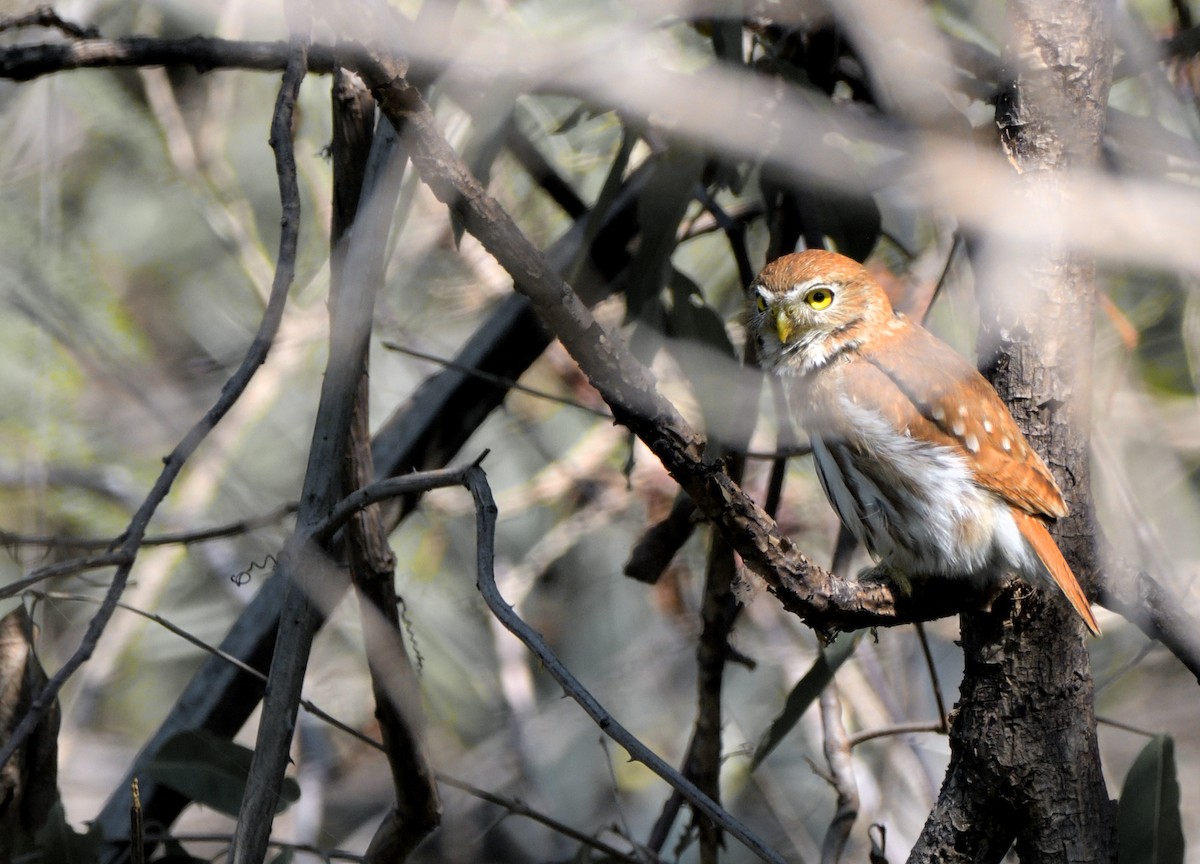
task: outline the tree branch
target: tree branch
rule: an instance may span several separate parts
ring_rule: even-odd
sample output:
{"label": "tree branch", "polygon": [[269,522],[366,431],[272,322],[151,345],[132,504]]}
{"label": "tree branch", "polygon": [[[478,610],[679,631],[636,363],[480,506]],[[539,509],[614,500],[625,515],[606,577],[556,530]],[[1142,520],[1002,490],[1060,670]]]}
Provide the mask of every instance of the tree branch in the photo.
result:
{"label": "tree branch", "polygon": [[[262,861],[265,856],[279,788],[286,765],[299,695],[316,620],[305,593],[289,582],[284,598],[283,615],[288,624],[279,630],[255,751],[229,857],[236,864]],[[271,146],[275,150],[281,189],[288,185],[283,195],[284,226],[296,234],[299,226],[299,199],[295,184],[295,164],[291,135],[296,102],[307,67],[307,38],[295,38],[279,92],[271,127]],[[327,426],[328,418],[321,416],[321,407],[329,412],[331,399],[322,398],[298,516],[296,534],[308,533],[309,525],[323,516],[335,490],[329,471],[347,437],[341,426],[349,420],[336,420]],[[323,398],[332,379],[341,382],[354,358],[343,345],[331,345],[328,373],[322,387]],[[275,570],[285,570],[299,562],[286,561],[286,549],[283,562]]]}
{"label": "tree branch", "polygon": [[782,864],[782,860],[743,824],[716,803],[616,721],[595,699],[560,661],[538,633],[528,626],[504,599],[496,586],[494,572],[494,550],[497,509],[482,469],[474,465],[463,470],[463,479],[475,502],[477,523],[477,578],[479,591],[495,617],[533,652],[545,669],[583,709],[606,735],[623,747],[634,760],[641,762],[676,789],[699,811],[737,839],[763,861]]}
{"label": "tree branch", "polygon": [[[227,40],[213,37],[191,37],[180,39],[145,37],[129,37],[117,39],[88,38],[68,42],[10,46],[0,49],[0,77],[16,81],[27,81],[44,75],[81,68],[139,67],[150,66],[192,66],[200,73],[223,68],[250,69],[265,71],[280,71],[287,67],[290,54],[289,43]],[[307,71],[330,75],[336,66],[335,48],[314,44],[305,60]]]}
{"label": "tree branch", "polygon": [[[368,862],[401,862],[440,822],[441,808],[433,773],[417,736],[416,711],[420,710],[414,675],[401,638],[394,561],[379,505],[371,505],[356,513],[347,524],[345,543],[351,579],[360,597],[360,611],[376,713],[393,781],[396,802],[372,839],[366,856]],[[384,212],[394,207],[405,160],[391,122],[384,119],[374,133],[375,101],[355,74],[337,71],[333,91],[334,138],[331,148],[334,166],[334,207],[331,231],[331,298],[347,291],[373,295],[383,283],[387,249]],[[365,355],[354,401],[348,444],[341,471],[341,487],[350,492],[368,484],[374,475],[370,440],[368,359]],[[366,238],[355,238],[351,230],[356,224]],[[366,291],[352,283],[364,282]]]}
{"label": "tree branch", "polygon": [[1159,642],[1176,656],[1200,684],[1200,624],[1166,588],[1148,574],[1140,571],[1127,562],[1119,560],[1112,553],[1101,557],[1105,561],[1104,576],[1100,583],[1100,602],[1133,623],[1149,637]]}
{"label": "tree branch", "polygon": [[831,681],[819,697],[820,713],[824,735],[824,754],[830,770],[831,780],[837,794],[837,809],[823,840],[822,849],[822,864],[838,864],[854,823],[858,818],[860,803],[857,781],[854,773],[851,755],[851,742],[847,735],[842,718],[842,703],[836,682]]}

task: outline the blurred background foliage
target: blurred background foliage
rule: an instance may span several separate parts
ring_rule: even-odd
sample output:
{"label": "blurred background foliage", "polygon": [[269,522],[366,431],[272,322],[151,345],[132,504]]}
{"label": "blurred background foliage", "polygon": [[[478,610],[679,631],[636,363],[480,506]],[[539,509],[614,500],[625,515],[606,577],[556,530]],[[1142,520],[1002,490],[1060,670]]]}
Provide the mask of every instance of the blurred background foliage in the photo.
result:
{"label": "blurred background foliage", "polygon": [[[76,71],[0,88],[0,526],[6,533],[0,581],[78,553],[77,541],[118,535],[180,436],[212,402],[255,331],[271,279],[279,221],[278,188],[265,135],[278,75],[183,68]],[[899,184],[856,194],[730,158],[615,105],[591,104],[548,83],[532,92],[498,83],[493,93],[434,86],[429,94],[444,130],[534,242],[548,248],[573,221],[512,152],[513,127],[599,219],[622,182],[654,166],[636,206],[640,229],[616,295],[598,305],[599,318],[629,335],[672,399],[720,440],[735,438],[733,353],[741,353],[739,249],[754,271],[797,236],[870,259],[897,291],[937,288],[930,326],[969,353],[975,333],[970,245],[947,243],[956,226],[923,210]],[[655,459],[603,416],[604,405],[556,344],[520,380],[579,406],[514,391],[471,436],[458,462],[492,450],[485,464],[500,506],[498,570],[505,594],[612,713],[672,763],[682,760],[695,712],[697,615],[709,536],[698,530],[654,587],[621,574],[633,544],[669,509],[675,488]],[[491,618],[473,588],[473,513],[462,491],[433,492],[393,534],[409,652],[418,668],[431,758],[438,770],[527,804],[607,842],[646,838],[669,790],[610,744]],[[1103,526],[1121,553],[1165,582],[1197,613],[1200,469],[1200,298],[1195,275],[1104,260],[1095,385],[1097,503]],[[254,384],[185,470],[150,532],[189,531],[277,512],[299,492],[327,345],[329,79],[305,81],[296,133],[304,211],[299,273],[278,342]],[[834,809],[813,711],[752,774],[749,754],[819,650],[811,633],[750,585],[732,643],[755,667],[732,664],[725,680],[724,799],[785,855],[814,861]],[[384,346],[384,342],[450,359],[511,290],[507,276],[409,172],[400,196],[371,351],[371,414],[378,427],[440,366]],[[78,827],[91,819],[204,655],[152,622],[119,612],[97,654],[65,691],[59,780],[68,818]],[[892,111],[853,41],[817,4],[745,3],[745,22],[663,14],[648,27],[667,67],[679,72],[733,65],[850,116]],[[1092,643],[1100,715],[1136,729],[1102,725],[1099,736],[1112,795],[1150,733],[1174,736],[1186,837],[1200,839],[1200,754],[1194,679],[1132,626],[1105,614],[1105,639]],[[265,575],[253,565],[279,549],[291,526],[286,516],[239,537],[142,551],[125,602],[157,614],[215,645]],[[1195,56],[1178,56],[1147,69],[1118,65],[1106,170],[1192,188],[1199,164]],[[278,836],[360,852],[390,799],[386,766],[375,752],[303,715],[297,763],[303,802],[279,819]],[[948,756],[945,737],[929,732],[874,737],[853,750],[863,807],[848,856],[866,857],[868,824],[884,823],[892,856],[910,847],[932,804]],[[938,718],[929,671],[912,628],[866,636],[837,675],[850,733]],[[277,3],[74,2],[57,10],[112,37],[134,33],[276,39],[286,32]],[[458,791],[444,789],[445,823],[419,860],[567,861],[578,844]],[[945,2],[926,5],[956,62],[958,134],[995,149],[990,105],[1004,16],[1001,2]],[[373,712],[357,611],[344,602],[318,637],[305,695],[346,723],[371,733]],[[647,27],[646,12],[622,3],[463,0],[454,15],[465,34],[498,22],[547,40],[603,24]],[[790,461],[778,519],[816,561],[829,562],[837,526],[805,457]],[[40,627],[42,664],[52,670],[73,650],[94,607],[70,598],[24,596]],[[1119,63],[1189,27],[1190,4],[1143,0],[1122,11]],[[936,679],[950,702],[961,670],[955,621],[928,626]],[[849,176],[888,159],[877,143],[844,137],[825,142]],[[104,571],[41,586],[60,594],[100,595]],[[748,449],[770,453],[778,439],[770,397]],[[213,811],[192,807],[177,831],[228,828]],[[750,459],[745,484],[764,496],[771,462]],[[6,42],[47,37],[38,31],[5,35]],[[320,21],[313,37],[330,38],[335,25]]]}

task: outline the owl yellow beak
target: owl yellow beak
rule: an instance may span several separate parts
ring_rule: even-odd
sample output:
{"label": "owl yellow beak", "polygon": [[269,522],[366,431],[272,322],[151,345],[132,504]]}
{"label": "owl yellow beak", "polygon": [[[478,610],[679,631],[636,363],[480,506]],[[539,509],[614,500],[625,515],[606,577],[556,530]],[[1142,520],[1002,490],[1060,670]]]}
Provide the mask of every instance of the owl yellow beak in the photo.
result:
{"label": "owl yellow beak", "polygon": [[793,332],[794,328],[794,324],[783,309],[776,312],[775,321],[775,326],[778,337],[781,343],[786,343]]}

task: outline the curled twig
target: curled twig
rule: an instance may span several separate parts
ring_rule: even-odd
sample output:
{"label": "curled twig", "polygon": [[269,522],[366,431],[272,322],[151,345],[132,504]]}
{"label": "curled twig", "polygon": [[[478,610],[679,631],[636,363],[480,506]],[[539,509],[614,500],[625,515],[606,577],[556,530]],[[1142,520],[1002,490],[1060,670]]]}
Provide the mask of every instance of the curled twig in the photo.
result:
{"label": "curled twig", "polygon": [[267,554],[261,562],[253,562],[245,569],[231,575],[229,580],[236,586],[241,587],[249,583],[252,577],[253,572],[257,570],[265,571],[277,564],[277,558],[272,554]]}

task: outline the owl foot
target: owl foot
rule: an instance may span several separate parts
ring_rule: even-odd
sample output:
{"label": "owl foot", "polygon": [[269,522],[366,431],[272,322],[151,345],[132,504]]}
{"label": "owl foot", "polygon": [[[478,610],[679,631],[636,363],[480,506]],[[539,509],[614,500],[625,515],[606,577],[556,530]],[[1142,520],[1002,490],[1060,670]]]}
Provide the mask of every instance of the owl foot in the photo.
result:
{"label": "owl foot", "polygon": [[912,595],[913,584],[908,575],[889,565],[881,562],[872,567],[861,570],[858,575],[858,581],[891,582],[905,598]]}

